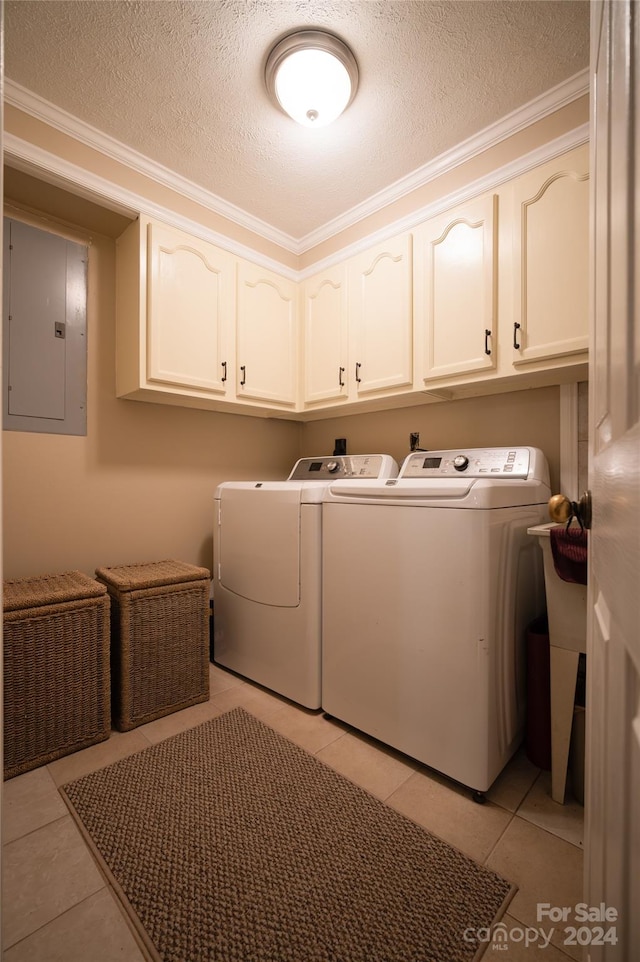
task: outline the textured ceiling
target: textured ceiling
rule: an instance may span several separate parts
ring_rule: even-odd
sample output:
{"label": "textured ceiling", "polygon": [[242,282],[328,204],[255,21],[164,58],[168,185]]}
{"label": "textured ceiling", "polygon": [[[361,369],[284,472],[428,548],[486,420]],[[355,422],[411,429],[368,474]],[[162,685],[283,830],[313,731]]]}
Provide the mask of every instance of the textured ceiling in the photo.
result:
{"label": "textured ceiling", "polygon": [[[363,0],[186,0],[78,0],[6,0],[5,7],[5,76],[124,144],[295,238],[308,234],[588,66],[589,0],[466,0]],[[334,125],[316,130],[300,127],[272,106],[264,88],[263,69],[270,47],[284,34],[301,27],[322,27],[335,32],[351,46],[360,67],[360,87],[355,101]]]}

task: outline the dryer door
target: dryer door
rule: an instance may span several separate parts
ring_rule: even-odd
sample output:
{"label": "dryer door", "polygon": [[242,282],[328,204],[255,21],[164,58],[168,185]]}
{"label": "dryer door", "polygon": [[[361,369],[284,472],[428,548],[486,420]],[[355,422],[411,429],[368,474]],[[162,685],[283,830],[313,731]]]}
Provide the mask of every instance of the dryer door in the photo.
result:
{"label": "dryer door", "polygon": [[296,483],[264,482],[259,485],[253,482],[232,482],[221,485],[218,521],[219,527],[219,581],[226,589],[242,597],[260,604],[281,607],[297,607],[300,601],[300,505],[301,489]]}

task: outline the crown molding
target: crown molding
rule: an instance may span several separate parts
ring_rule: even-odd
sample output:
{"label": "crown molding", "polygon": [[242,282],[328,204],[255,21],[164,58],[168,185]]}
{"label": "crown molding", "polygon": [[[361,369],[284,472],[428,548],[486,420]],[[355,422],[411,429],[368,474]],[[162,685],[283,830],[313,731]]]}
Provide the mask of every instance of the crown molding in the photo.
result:
{"label": "crown molding", "polygon": [[344,246],[327,257],[317,261],[299,273],[299,279],[303,280],[338,263],[396,235],[413,229],[427,220],[451,208],[462,204],[484,193],[498,188],[509,181],[589,141],[589,123],[584,124],[478,179],[465,185],[462,189],[448,194],[429,204],[422,207],[351,244]]}
{"label": "crown molding", "polygon": [[152,202],[147,199],[65,160],[5,131],[3,144],[5,162],[12,167],[38,177],[48,183],[69,190],[71,185],[74,193],[133,219],[142,214],[176,227],[289,279],[297,281],[299,272],[228,237]]}
{"label": "crown molding", "polygon": [[176,212],[152,203],[146,198],[125,189],[9,133],[4,133],[4,157],[8,165],[31,174],[35,171],[41,179],[67,190],[72,183],[75,193],[133,219],[141,213],[177,227],[294,281],[303,280],[403,231],[410,230],[432,217],[488,191],[495,189],[512,179],[589,141],[589,124],[584,124],[483,177],[473,181],[457,192],[446,195],[352,244],[345,246],[301,271],[285,267],[281,263],[181,215]]}
{"label": "crown molding", "polygon": [[490,126],[372,196],[362,203],[301,238],[298,243],[298,252],[303,253],[328,240],[337,234],[464,163],[481,153],[499,144],[504,140],[574,101],[589,92],[589,70],[585,69],[521,107]]}
{"label": "crown molding", "polygon": [[[61,109],[8,78],[4,82],[4,98],[6,103],[41,121],[136,172],[296,255],[302,254],[429,182],[589,92],[589,71],[584,70],[558,85],[451,150],[446,152],[328,223],[300,238],[294,238],[143,155]],[[97,196],[119,203],[117,195],[135,197],[104,179],[101,186],[108,191],[102,194],[86,185],[91,180],[95,185],[101,180],[76,167],[76,172],[73,181],[79,189],[90,189],[95,200]],[[15,161],[26,160],[27,143],[13,138],[13,157]],[[49,155],[44,167],[54,176],[56,163],[61,171],[66,162]],[[5,134],[5,149],[9,135]],[[147,202],[145,212],[152,206]]]}
{"label": "crown molding", "polygon": [[208,209],[276,244],[293,253],[298,253],[296,239],[254,216],[136,151],[58,107],[6,77],[3,90],[5,103],[18,109],[134,171]]}

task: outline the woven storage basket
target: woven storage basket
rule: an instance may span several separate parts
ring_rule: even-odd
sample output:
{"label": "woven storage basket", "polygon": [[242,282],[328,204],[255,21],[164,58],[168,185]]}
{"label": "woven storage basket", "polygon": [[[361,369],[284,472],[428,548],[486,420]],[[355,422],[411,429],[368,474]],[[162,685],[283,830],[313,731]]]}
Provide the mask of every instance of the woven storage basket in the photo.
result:
{"label": "woven storage basket", "polygon": [[210,574],[207,569],[172,560],[99,568],[95,576],[106,585],[111,599],[111,620],[112,630],[111,653],[113,722],[120,731],[126,731],[159,717],[206,700],[209,695],[209,596]]}
{"label": "woven storage basket", "polygon": [[4,777],[9,778],[110,737],[109,600],[104,586],[76,570],[59,574],[4,581],[3,609],[4,657]]}

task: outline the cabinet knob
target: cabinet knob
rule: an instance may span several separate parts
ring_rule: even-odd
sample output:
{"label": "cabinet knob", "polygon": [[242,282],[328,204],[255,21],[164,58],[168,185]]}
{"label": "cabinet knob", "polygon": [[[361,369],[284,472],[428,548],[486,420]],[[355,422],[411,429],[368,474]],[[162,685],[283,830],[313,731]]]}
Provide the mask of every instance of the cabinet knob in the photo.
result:
{"label": "cabinet knob", "polygon": [[485,345],[484,350],[486,355],[491,355],[491,350],[489,346],[489,339],[491,335],[491,330],[485,328]]}
{"label": "cabinet knob", "polygon": [[582,496],[579,502],[572,501],[562,494],[553,495],[549,500],[548,505],[548,509],[550,518],[557,523],[563,523],[569,521],[575,517],[583,528],[591,529],[592,511],[592,504],[591,493],[588,489]]}
{"label": "cabinet knob", "polygon": [[343,376],[345,369],[342,365],[339,368],[339,386],[340,388],[344,387],[344,383]]}
{"label": "cabinet knob", "polygon": [[221,365],[223,370],[223,375],[221,379],[221,383],[225,383],[227,379],[227,362],[225,361],[220,363],[222,364]]}
{"label": "cabinet knob", "polygon": [[240,369],[242,376],[240,382],[240,386],[244,386],[246,382],[246,366],[241,364]]}
{"label": "cabinet knob", "polygon": [[359,372],[361,367],[361,363],[356,362],[355,369],[355,379],[357,383],[360,383],[362,379],[359,375]]}

